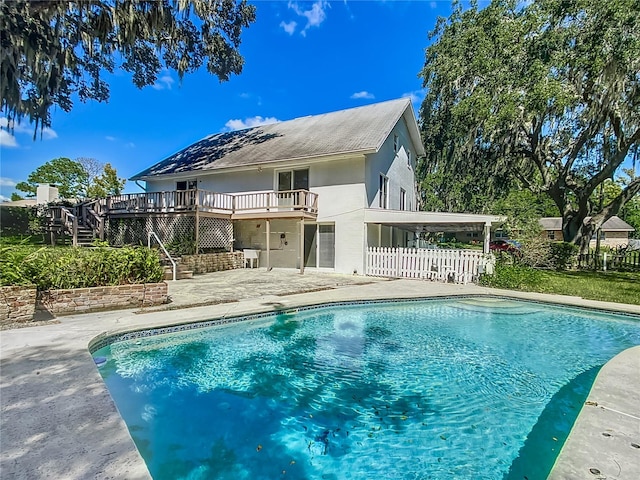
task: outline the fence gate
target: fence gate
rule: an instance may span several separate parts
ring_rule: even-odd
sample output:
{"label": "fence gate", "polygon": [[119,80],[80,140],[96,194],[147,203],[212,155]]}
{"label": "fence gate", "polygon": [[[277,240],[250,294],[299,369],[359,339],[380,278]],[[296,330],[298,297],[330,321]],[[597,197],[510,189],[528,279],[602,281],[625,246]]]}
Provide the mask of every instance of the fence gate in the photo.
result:
{"label": "fence gate", "polygon": [[493,255],[473,250],[460,250],[395,248],[385,247],[369,247],[367,252],[365,275],[398,278],[414,278],[467,283],[475,281],[481,273],[489,273],[493,272],[494,259]]}

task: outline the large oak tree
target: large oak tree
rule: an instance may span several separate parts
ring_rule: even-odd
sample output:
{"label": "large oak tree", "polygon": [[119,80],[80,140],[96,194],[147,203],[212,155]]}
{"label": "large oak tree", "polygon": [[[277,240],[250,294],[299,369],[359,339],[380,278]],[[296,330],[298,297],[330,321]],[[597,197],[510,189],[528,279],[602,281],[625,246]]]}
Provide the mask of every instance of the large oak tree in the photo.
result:
{"label": "large oak tree", "polygon": [[119,67],[132,74],[133,83],[140,88],[154,83],[163,68],[175,70],[180,78],[205,64],[208,71],[223,81],[242,71],[243,59],[238,50],[242,30],[255,20],[255,8],[244,1],[227,0],[11,0],[0,2],[0,47],[1,55],[0,82],[2,91],[1,110],[7,115],[10,127],[24,116],[38,128],[49,126],[51,108],[56,106],[67,112],[71,109],[74,93],[82,101],[89,100],[106,101],[109,97],[109,87],[103,75]]}
{"label": "large oak tree", "polygon": [[423,199],[428,207],[434,204],[444,209],[480,210],[485,199],[498,197],[515,184],[549,195],[561,213],[564,240],[586,246],[592,233],[640,190],[640,177],[631,181],[613,198],[601,205],[592,200],[597,187],[615,174],[624,161],[637,157],[640,141],[640,3],[636,0],[537,0],[525,4],[510,0],[495,0],[481,10],[475,3],[465,10],[456,2],[451,16],[438,22],[432,34],[433,43],[426,49],[426,62],[421,74],[427,94],[421,109],[421,124],[427,155],[421,165]]}

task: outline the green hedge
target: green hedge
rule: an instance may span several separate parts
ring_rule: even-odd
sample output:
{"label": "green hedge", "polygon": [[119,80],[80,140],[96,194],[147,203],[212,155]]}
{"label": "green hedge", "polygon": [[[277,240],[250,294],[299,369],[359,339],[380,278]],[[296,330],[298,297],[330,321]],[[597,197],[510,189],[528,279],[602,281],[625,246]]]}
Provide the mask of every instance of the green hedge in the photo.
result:
{"label": "green hedge", "polygon": [[163,274],[158,253],[154,250],[143,247],[134,247],[112,248],[104,246],[89,248],[37,247],[24,245],[0,247],[0,286],[35,284],[39,290],[77,288],[128,284],[153,283],[161,281]]}
{"label": "green hedge", "polygon": [[519,264],[508,264],[497,261],[493,275],[486,274],[481,276],[479,284],[490,287],[509,289],[527,289],[539,285],[542,281],[542,272],[530,267]]}

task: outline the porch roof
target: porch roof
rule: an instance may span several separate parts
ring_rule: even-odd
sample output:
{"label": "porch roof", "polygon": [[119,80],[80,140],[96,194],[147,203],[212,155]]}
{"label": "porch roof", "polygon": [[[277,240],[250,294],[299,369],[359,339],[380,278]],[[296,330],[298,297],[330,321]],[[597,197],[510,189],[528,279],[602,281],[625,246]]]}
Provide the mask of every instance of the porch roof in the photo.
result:
{"label": "porch roof", "polygon": [[367,224],[380,224],[397,227],[406,230],[417,232],[440,232],[444,231],[448,232],[463,231],[482,231],[486,225],[490,227],[495,223],[499,223],[505,220],[504,216],[460,213],[434,212],[388,210],[382,209],[365,209],[365,217],[364,222]]}

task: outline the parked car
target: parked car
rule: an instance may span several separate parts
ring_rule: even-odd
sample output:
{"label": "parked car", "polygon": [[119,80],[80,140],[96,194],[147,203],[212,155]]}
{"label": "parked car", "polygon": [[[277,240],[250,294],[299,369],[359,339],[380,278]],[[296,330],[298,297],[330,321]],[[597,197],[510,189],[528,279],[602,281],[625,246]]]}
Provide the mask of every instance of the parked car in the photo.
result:
{"label": "parked car", "polygon": [[519,248],[515,244],[508,242],[504,240],[495,240],[491,241],[489,245],[490,251],[496,251],[496,252],[500,251],[505,252],[516,255],[520,254]]}

